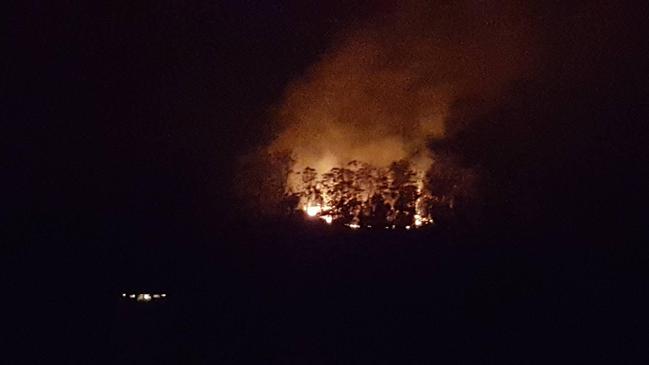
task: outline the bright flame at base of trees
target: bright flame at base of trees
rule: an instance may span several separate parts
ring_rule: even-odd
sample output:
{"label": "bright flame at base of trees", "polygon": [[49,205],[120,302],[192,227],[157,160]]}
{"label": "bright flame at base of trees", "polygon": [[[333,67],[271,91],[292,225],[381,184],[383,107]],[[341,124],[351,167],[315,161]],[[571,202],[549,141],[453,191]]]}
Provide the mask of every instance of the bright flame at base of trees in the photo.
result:
{"label": "bright flame at base of trees", "polygon": [[455,224],[462,215],[480,213],[475,189],[478,176],[472,168],[464,167],[451,156],[431,155],[431,163],[415,165],[406,160],[396,161],[386,167],[378,167],[353,161],[345,165],[321,172],[309,167],[297,171],[292,169],[297,162],[281,153],[257,160],[253,158],[242,168],[241,189],[237,191],[247,213],[257,218],[272,217],[299,217],[339,226],[359,225],[359,229],[405,229],[409,225],[411,230],[431,225]]}
{"label": "bright flame at base of trees", "polygon": [[316,205],[310,205],[305,208],[305,212],[306,212],[308,216],[313,217],[317,216],[321,211],[321,207]]}
{"label": "bright flame at base of trees", "polygon": [[423,225],[424,222],[419,214],[418,214],[414,216],[416,217],[415,218],[414,222],[415,226],[419,227],[419,226]]}
{"label": "bright flame at base of trees", "polygon": [[[319,174],[315,169],[307,167],[302,171],[289,174],[287,200],[297,202],[308,217],[317,217],[329,224],[337,222],[353,229],[376,226],[399,227],[405,229],[419,228],[434,223],[431,213],[436,210],[453,208],[454,197],[450,194],[434,194],[430,188],[430,178],[425,172],[414,170],[408,161],[402,160],[393,163],[387,168],[378,168],[354,161],[342,168],[336,167],[325,173]],[[449,181],[457,186],[456,181]]]}

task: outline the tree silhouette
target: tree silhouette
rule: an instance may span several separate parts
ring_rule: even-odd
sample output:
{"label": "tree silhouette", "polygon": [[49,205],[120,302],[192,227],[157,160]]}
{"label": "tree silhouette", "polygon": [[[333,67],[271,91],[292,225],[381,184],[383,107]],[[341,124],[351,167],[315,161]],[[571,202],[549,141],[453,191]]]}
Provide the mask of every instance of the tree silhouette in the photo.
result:
{"label": "tree silhouette", "polygon": [[285,214],[290,209],[289,205],[294,203],[295,199],[287,199],[286,193],[287,189],[286,182],[294,162],[287,151],[272,154],[256,152],[244,156],[238,161],[239,165],[236,176],[237,184],[234,184],[234,196],[240,201],[241,213],[253,218],[272,217]]}
{"label": "tree silhouette", "polygon": [[[343,167],[336,167],[320,175],[315,169],[308,167],[297,173],[300,183],[295,192],[286,196],[284,200],[284,211],[288,211],[299,200],[301,207],[319,205],[322,209],[318,215],[330,215],[335,222],[342,224],[361,224],[365,226],[395,226],[404,227],[414,225],[416,215],[427,217],[433,203],[447,202],[441,195],[431,196],[422,192],[421,175],[417,175],[407,160],[394,161],[388,168],[379,168],[357,161],[351,161]],[[448,184],[440,178],[446,175],[428,175],[428,184]]]}

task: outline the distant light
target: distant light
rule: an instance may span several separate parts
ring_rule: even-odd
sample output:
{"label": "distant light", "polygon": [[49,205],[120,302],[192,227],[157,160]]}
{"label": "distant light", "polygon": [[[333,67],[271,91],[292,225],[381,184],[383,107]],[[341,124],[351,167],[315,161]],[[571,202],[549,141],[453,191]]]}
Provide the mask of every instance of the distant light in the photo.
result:
{"label": "distant light", "polygon": [[404,227],[407,229],[405,230],[410,230],[411,228],[412,227],[408,225]]}
{"label": "distant light", "polygon": [[349,227],[353,229],[357,229],[360,228],[360,225],[355,223],[352,223],[348,225]]}
{"label": "distant light", "polygon": [[146,294],[139,294],[137,297],[137,301],[143,301],[147,302],[151,300],[151,296],[152,295],[144,293]]}
{"label": "distant light", "polygon": [[330,215],[326,215],[321,218],[328,224],[331,224],[333,220],[333,217]]}
{"label": "distant light", "polygon": [[135,299],[138,302],[149,302],[155,299],[165,298],[167,294],[163,293],[140,293],[130,294],[122,293],[122,297],[127,297],[131,299]]}

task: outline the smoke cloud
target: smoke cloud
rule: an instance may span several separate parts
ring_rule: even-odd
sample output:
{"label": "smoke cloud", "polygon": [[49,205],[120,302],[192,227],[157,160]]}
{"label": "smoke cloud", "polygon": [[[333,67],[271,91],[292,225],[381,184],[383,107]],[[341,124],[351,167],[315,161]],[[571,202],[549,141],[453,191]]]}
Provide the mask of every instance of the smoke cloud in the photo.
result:
{"label": "smoke cloud", "polygon": [[[290,85],[276,115],[282,130],[269,148],[270,152],[289,151],[296,162],[295,170],[310,166],[321,172],[355,159],[381,168],[396,160],[407,159],[424,171],[431,161],[427,147],[428,141],[445,139],[461,126],[449,123],[472,117],[499,103],[499,95],[513,81],[531,74],[538,65],[529,13],[523,5],[510,1],[450,1],[432,5],[425,1],[405,1],[393,6],[390,10],[342,33],[329,51],[298,80]],[[464,100],[472,100],[469,108],[457,108]]]}

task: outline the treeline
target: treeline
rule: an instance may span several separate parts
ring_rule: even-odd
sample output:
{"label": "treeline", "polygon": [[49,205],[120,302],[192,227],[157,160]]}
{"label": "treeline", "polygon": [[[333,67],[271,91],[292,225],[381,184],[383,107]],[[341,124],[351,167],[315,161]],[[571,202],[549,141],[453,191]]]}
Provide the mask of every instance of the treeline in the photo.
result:
{"label": "treeline", "polygon": [[301,171],[289,173],[289,188],[282,202],[284,214],[294,215],[298,212],[305,212],[329,219],[334,222],[355,227],[417,227],[450,218],[454,213],[458,200],[464,200],[470,192],[470,178],[467,171],[460,171],[455,167],[439,162],[428,171],[416,171],[407,159],[393,162],[388,168],[379,168],[357,161],[351,161],[344,167],[336,167],[325,173],[319,175],[315,169],[307,167]]}
{"label": "treeline", "polygon": [[475,191],[477,174],[471,169],[462,167],[450,157],[435,155],[427,171],[417,171],[408,160],[396,161],[386,168],[380,168],[358,161],[353,161],[323,173],[308,167],[298,171],[292,170],[295,162],[288,153],[272,154],[259,151],[242,157],[232,185],[242,219],[252,220],[303,219],[308,207],[320,207],[316,215],[324,218],[331,217],[333,224],[356,224],[363,227],[412,226],[420,219],[423,225],[429,222],[446,224],[465,212],[468,205],[473,205],[479,195]]}

